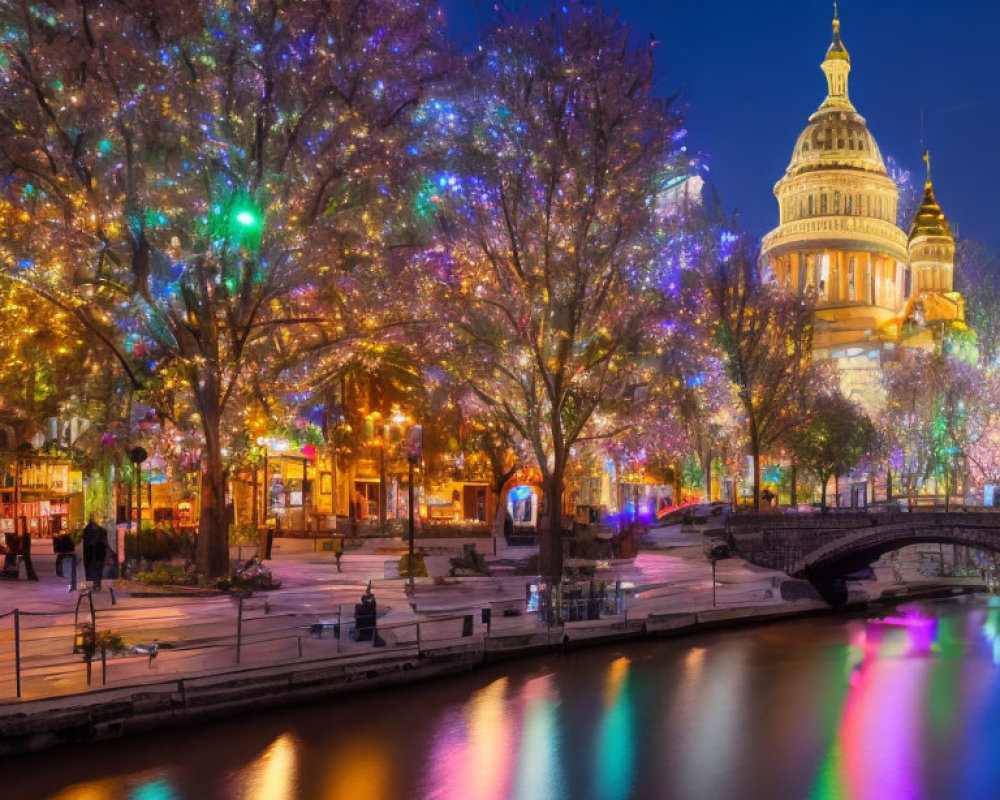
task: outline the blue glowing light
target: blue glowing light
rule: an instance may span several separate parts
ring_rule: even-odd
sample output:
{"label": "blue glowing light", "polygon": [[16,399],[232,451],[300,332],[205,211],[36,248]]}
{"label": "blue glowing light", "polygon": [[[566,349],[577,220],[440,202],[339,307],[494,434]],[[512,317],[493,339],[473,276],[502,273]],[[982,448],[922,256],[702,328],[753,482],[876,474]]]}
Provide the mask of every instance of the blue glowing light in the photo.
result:
{"label": "blue glowing light", "polygon": [[520,485],[513,488],[510,492],[510,498],[512,502],[519,502],[525,500],[531,496],[532,492],[530,487],[526,485]]}

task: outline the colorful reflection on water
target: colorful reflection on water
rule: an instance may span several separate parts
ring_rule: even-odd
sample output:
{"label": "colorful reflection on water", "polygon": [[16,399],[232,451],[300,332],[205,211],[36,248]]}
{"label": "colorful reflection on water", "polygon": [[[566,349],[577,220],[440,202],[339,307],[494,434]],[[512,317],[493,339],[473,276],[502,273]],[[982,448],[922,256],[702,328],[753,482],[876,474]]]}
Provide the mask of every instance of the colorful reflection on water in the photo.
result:
{"label": "colorful reflection on water", "polygon": [[1000,602],[975,599],[905,607],[881,619],[830,617],[610,649],[596,649],[504,664],[491,670],[389,692],[374,693],[167,734],[61,753],[57,761],[27,759],[24,764],[46,764],[31,783],[16,776],[4,795],[25,800],[491,800],[696,798],[710,800],[926,800],[1000,797]]}

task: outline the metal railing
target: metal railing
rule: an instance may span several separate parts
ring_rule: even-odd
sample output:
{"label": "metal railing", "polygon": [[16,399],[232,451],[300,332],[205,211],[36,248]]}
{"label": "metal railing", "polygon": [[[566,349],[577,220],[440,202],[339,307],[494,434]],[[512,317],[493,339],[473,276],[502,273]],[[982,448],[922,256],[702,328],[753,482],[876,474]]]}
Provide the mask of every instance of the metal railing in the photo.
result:
{"label": "metal railing", "polygon": [[[182,611],[176,606],[115,607],[96,609],[93,624],[87,614],[78,623],[72,611],[30,611],[14,609],[0,615],[0,664],[10,664],[0,668],[0,699],[41,698],[81,692],[97,686],[124,686],[156,680],[227,671],[240,666],[269,666],[310,659],[352,658],[376,648],[414,651],[418,657],[433,650],[484,637],[484,626],[477,609],[391,622],[377,620],[373,628],[355,622],[354,609],[332,604],[326,613],[306,610],[275,611],[268,599],[207,598],[185,603]],[[100,638],[108,630],[126,642],[125,650],[116,651],[110,638]],[[80,651],[81,628],[90,628],[91,649]]]}
{"label": "metal railing", "polygon": [[[95,610],[92,624],[88,614],[80,624],[70,611],[24,611],[17,608],[0,615],[0,664],[10,664],[9,671],[0,665],[0,702],[76,694],[103,687],[121,688],[222,674],[236,670],[314,662],[351,663],[379,648],[379,652],[422,658],[437,652],[481,652],[489,646],[518,648],[525,635],[536,636],[535,642],[556,644],[586,631],[592,636],[627,625],[642,631],[648,618],[710,610],[716,606],[712,587],[681,582],[667,582],[636,587],[636,596],[612,609],[602,602],[599,619],[593,619],[592,598],[566,599],[556,615],[525,613],[525,600],[511,597],[392,622],[377,619],[373,629],[355,620],[354,607],[335,603],[319,611],[299,605],[288,595],[249,598],[211,597],[159,605],[116,605]],[[761,589],[726,599],[726,609],[778,604],[777,590]],[[90,625],[93,646],[80,652],[81,625]],[[101,639],[101,632],[111,631],[126,642],[124,651],[114,652],[112,637]],[[646,611],[638,608],[661,592],[670,600]]]}

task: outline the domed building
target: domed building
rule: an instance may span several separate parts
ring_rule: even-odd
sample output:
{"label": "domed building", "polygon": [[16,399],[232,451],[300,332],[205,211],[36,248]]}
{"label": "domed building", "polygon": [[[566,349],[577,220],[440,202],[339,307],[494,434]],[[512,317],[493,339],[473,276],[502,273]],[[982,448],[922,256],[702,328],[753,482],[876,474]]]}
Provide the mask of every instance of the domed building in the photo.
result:
{"label": "domed building", "polygon": [[963,323],[962,298],[952,290],[954,243],[948,222],[934,198],[929,166],[924,199],[908,235],[897,226],[898,189],[886,169],[879,147],[862,117],[850,101],[847,84],[852,62],[840,34],[840,20],[834,13],[832,43],[821,66],[827,81],[828,95],[797,140],[789,165],[774,190],[779,205],[780,225],[764,237],[762,251],[765,272],[775,281],[815,301],[816,317],[814,356],[836,361],[846,394],[871,402],[877,393],[883,359],[896,345],[935,347],[948,325]]}

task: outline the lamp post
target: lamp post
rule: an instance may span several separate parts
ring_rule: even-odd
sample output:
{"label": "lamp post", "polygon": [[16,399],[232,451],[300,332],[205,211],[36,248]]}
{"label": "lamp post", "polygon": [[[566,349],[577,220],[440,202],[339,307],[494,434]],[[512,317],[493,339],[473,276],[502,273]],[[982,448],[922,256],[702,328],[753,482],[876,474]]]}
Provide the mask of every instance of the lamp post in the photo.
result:
{"label": "lamp post", "polygon": [[252,482],[251,486],[252,490],[251,519],[252,529],[255,535],[258,529],[259,509],[259,484],[257,466],[257,458],[253,458],[252,475]]}
{"label": "lamp post", "polygon": [[[270,492],[267,473],[268,469],[268,450],[266,437],[257,437],[257,445],[262,448],[263,452],[263,498],[261,498],[264,506],[263,511],[259,518],[261,525],[266,525],[267,519],[268,501]],[[259,501],[255,494],[255,518],[260,510],[258,504]],[[256,480],[256,466],[254,470],[255,482]]]}
{"label": "lamp post", "polygon": [[133,465],[135,475],[136,495],[137,500],[136,521],[136,559],[138,560],[141,554],[140,547],[140,539],[142,515],[142,491],[141,464],[149,457],[147,452],[143,447],[135,446],[129,452],[129,457]]}
{"label": "lamp post", "polygon": [[13,502],[13,532],[15,540],[19,540],[20,531],[19,528],[19,522],[21,506],[21,489],[22,461],[20,452],[15,456],[15,461]]}
{"label": "lamp post", "polygon": [[409,584],[409,591],[412,595],[414,588],[415,556],[415,543],[414,504],[415,500],[414,483],[414,468],[419,462],[422,452],[422,426],[416,425],[410,429],[408,440],[407,456],[409,481],[408,486],[408,512],[409,554],[408,558]]}
{"label": "lamp post", "polygon": [[414,467],[419,458],[416,454],[410,453],[407,455],[408,467],[408,529],[409,537],[408,548],[409,586],[411,594],[414,587],[414,564],[415,552],[414,540],[415,536],[414,515]]}

